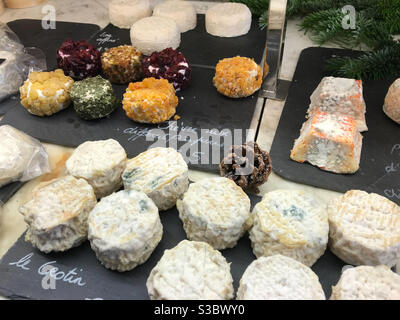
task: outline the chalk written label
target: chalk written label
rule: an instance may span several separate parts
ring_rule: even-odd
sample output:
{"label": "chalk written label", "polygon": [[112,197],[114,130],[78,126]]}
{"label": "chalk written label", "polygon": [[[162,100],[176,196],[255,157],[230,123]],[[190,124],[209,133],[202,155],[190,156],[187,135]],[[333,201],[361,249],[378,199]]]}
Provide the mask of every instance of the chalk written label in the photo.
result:
{"label": "chalk written label", "polygon": [[391,199],[395,199],[400,200],[400,189],[385,189],[384,192],[385,196]]}
{"label": "chalk written label", "polygon": [[110,46],[111,44],[111,47],[116,46],[114,45],[119,39],[117,38],[116,40],[111,34],[104,32],[102,32],[96,40],[97,44],[97,48],[100,52],[103,51],[107,50]]}

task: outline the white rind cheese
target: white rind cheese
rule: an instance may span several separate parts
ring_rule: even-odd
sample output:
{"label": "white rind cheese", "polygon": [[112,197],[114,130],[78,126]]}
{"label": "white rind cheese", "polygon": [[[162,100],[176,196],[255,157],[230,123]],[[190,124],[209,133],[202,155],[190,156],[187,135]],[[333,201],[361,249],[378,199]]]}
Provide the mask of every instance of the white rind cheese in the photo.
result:
{"label": "white rind cheese", "polygon": [[159,216],[158,210],[154,203],[144,193],[131,190],[123,190],[103,198],[89,214],[88,223],[89,227],[88,238],[92,248],[95,252],[97,257],[106,268],[122,272],[131,270],[137,266],[144,263],[150,256],[162,238],[163,228]]}
{"label": "white rind cheese", "polygon": [[163,2],[162,2],[155,7],[153,13],[154,16],[157,16],[169,18],[175,21],[181,33],[191,30],[195,28],[197,23],[197,17],[196,12],[193,5],[189,1],[175,0],[168,0]]}
{"label": "white rind cheese", "polygon": [[208,33],[215,36],[224,37],[234,37],[243,35],[247,34],[250,29],[251,25],[251,18],[252,20],[251,12],[247,6],[241,3],[222,3],[211,7],[207,10],[206,15],[206,29]]}
{"label": "white rind cheese", "polygon": [[8,51],[0,51],[0,60],[6,60],[0,64],[0,101],[12,94],[17,93],[24,80],[21,75],[21,71],[17,63],[17,57],[12,53]]}
{"label": "white rind cheese", "polygon": [[140,154],[136,157],[128,161],[126,168],[122,176],[124,188],[143,192],[149,196],[160,210],[166,210],[175,206],[177,199],[181,197],[186,191],[189,185],[188,174],[188,167],[181,154],[172,148],[152,148]]}
{"label": "white rind cheese", "polygon": [[116,140],[108,139],[109,140],[88,141],[78,146],[74,151],[70,158],[66,161],[66,166],[68,173],[76,177],[83,178],[91,184],[98,199],[108,195],[117,190],[122,186],[122,180],[121,176],[126,164],[127,156],[125,151],[121,145]]}
{"label": "white rind cheese", "polygon": [[152,10],[149,0],[111,0],[109,3],[109,14],[110,22],[117,27],[126,29],[130,29],[133,24],[137,21],[143,18],[151,16]]}
{"label": "white rind cheese", "polygon": [[152,17],[143,18],[133,24],[130,31],[131,43],[135,47],[145,55],[150,55],[154,52],[158,52],[170,47],[174,49],[179,47],[181,39],[180,31],[175,21],[169,18],[152,16]]}
{"label": "white rind cheese", "polygon": [[332,294],[329,300],[400,300],[400,276],[391,271],[387,266],[381,265],[376,267],[368,266],[361,266],[347,269],[342,275],[337,285],[332,287]]}
{"label": "white rind cheese", "polygon": [[399,78],[391,85],[385,98],[383,109],[384,113],[391,119],[399,124],[400,124],[400,78]]}
{"label": "white rind cheese", "polygon": [[189,240],[202,241],[209,243],[214,249],[222,249],[231,248],[235,246],[237,242],[251,226],[250,207],[250,200],[243,190],[235,184],[232,180],[221,177],[204,179],[190,185],[188,190],[184,195],[182,200],[178,200],[177,206],[182,223]]}
{"label": "white rind cheese", "polygon": [[311,195],[299,190],[277,190],[268,193],[263,197],[262,201],[255,206],[252,215],[254,224],[249,233],[252,244],[254,254],[258,257],[280,254],[290,257],[308,266],[312,266],[324,253],[327,245],[329,228],[326,207],[320,203]]}
{"label": "white rind cheese", "polygon": [[394,266],[400,257],[400,207],[393,202],[382,196],[373,193],[369,194],[366,192],[358,190],[351,190],[330,202],[328,206],[328,210],[330,231],[330,248],[332,252],[345,262],[352,265],[386,265],[390,267]]}
{"label": "white rind cheese", "polygon": [[42,183],[33,191],[32,199],[19,208],[20,213],[24,215],[24,220],[28,225],[28,229],[25,237],[27,241],[31,242],[33,246],[46,253],[53,251],[65,251],[82,243],[87,237],[87,218],[90,212],[96,204],[96,198],[92,187],[83,179],[79,179],[69,176],[56,179]]}
{"label": "white rind cheese", "polygon": [[323,291],[317,275],[308,267],[301,263],[288,257],[280,255],[276,255],[268,257],[261,257],[254,261],[248,266],[241,279],[239,288],[237,294],[237,300],[325,300],[325,295]]}
{"label": "white rind cheese", "polygon": [[164,255],[151,272],[147,282],[147,288],[150,299],[155,300],[227,300],[233,298],[233,280],[230,271],[230,265],[219,251],[215,250],[207,243],[184,240],[171,250],[165,250]]}

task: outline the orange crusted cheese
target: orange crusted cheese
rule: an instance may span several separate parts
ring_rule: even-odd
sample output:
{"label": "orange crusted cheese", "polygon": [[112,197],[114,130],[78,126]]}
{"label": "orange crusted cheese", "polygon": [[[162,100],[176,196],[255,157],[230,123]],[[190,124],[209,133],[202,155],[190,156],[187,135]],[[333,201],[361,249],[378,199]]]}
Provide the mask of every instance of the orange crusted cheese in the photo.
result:
{"label": "orange crusted cheese", "polygon": [[320,168],[320,169],[337,173],[354,173],[359,169],[359,165],[362,145],[362,136],[358,131],[356,122],[353,118],[342,115],[337,115],[319,111],[316,111],[303,125],[301,129],[299,138],[295,140],[294,146],[289,157],[293,160],[301,163],[306,161]]}
{"label": "orange crusted cheese", "polygon": [[172,85],[168,81],[164,79],[147,78],[140,82],[130,83],[126,91],[122,102],[124,110],[129,118],[135,121],[143,123],[160,123],[170,119],[175,114],[178,103],[178,99],[175,94],[175,90]]}
{"label": "orange crusted cheese", "polygon": [[219,61],[216,67],[216,72],[213,79],[213,83],[219,93],[232,98],[237,98],[246,97],[251,95],[260,88],[262,81],[261,67],[252,59],[238,56],[231,58],[226,58]]}

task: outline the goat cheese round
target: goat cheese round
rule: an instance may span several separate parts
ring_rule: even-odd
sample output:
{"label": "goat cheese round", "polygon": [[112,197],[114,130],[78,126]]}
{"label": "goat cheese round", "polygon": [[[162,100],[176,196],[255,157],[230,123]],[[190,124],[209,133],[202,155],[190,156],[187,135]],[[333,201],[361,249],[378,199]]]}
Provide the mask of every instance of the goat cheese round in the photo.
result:
{"label": "goat cheese round", "polygon": [[78,179],[72,176],[67,176],[42,183],[33,191],[32,199],[19,208],[20,213],[24,216],[24,220],[28,225],[28,229],[25,237],[26,241],[31,242],[33,246],[46,253],[53,251],[65,251],[82,243],[87,237],[87,219],[90,212],[96,204],[96,198],[92,187],[83,179]]}
{"label": "goat cheese round", "polygon": [[137,21],[143,18],[151,16],[152,10],[149,0],[111,0],[109,3],[109,14],[110,22],[114,25],[120,28],[129,29]]}
{"label": "goat cheese round", "polygon": [[177,207],[188,239],[198,241],[203,241],[208,243],[215,249],[224,249],[234,247],[251,225],[250,208],[250,200],[243,190],[231,180],[223,177],[204,179],[190,185],[188,191],[184,194],[183,199],[177,201]]}
{"label": "goat cheese round", "polygon": [[252,244],[254,254],[258,257],[279,254],[285,255],[303,263],[307,266],[312,266],[325,251],[327,246],[329,229],[327,213],[325,207],[311,195],[299,190],[278,190],[267,193],[263,198],[255,207],[252,214],[254,224],[249,233]]}
{"label": "goat cheese round", "polygon": [[126,165],[127,156],[124,149],[116,140],[108,139],[109,140],[88,141],[80,145],[76,148],[71,156],[66,162],[66,166],[68,173],[76,177],[83,178],[88,181],[93,188],[97,198],[101,198],[119,189],[122,185],[121,175]]}
{"label": "goat cheese round", "polygon": [[206,11],[206,31],[210,34],[215,36],[224,37],[234,37],[243,35],[247,34],[250,29],[251,25],[251,20],[252,18],[250,9],[244,4],[240,3],[222,3],[213,6]]}
{"label": "goat cheese round", "polygon": [[91,246],[100,262],[107,268],[121,272],[131,270],[137,266],[144,263],[150,256],[162,238],[163,228],[159,216],[158,210],[152,200],[143,193],[132,190],[123,190],[103,198],[89,214],[88,223],[89,227],[88,236]]}
{"label": "goat cheese round", "polygon": [[384,113],[391,119],[399,124],[400,124],[400,78],[399,78],[390,86],[386,96],[385,99],[383,109]]}
{"label": "goat cheese round", "polygon": [[153,200],[159,210],[166,210],[172,208],[176,203],[177,199],[181,197],[186,191],[189,185],[188,174],[188,167],[181,154],[172,148],[163,148],[159,147],[150,149],[140,154],[136,157],[128,161],[122,176],[124,187],[126,189],[139,191],[143,192]]}
{"label": "goat cheese round", "polygon": [[378,266],[362,266],[350,268],[343,272],[337,285],[332,287],[332,294],[329,300],[400,300],[400,275],[393,272],[387,266],[382,265]]}
{"label": "goat cheese round", "polygon": [[175,21],[181,33],[191,30],[195,28],[197,23],[197,17],[196,12],[193,5],[189,1],[173,0],[167,0],[156,5],[153,12],[153,16],[157,16],[169,18]]}
{"label": "goat cheese round", "polygon": [[254,261],[248,266],[241,279],[237,295],[237,300],[325,300],[325,295],[317,275],[308,267],[301,263],[291,258],[281,255],[275,255],[268,257],[261,257]]}
{"label": "goat cheese round", "polygon": [[178,48],[180,44],[181,38],[179,29],[175,21],[169,18],[163,17],[153,16],[151,17],[143,18],[133,24],[130,31],[131,43],[135,47],[145,55],[149,55],[155,51],[161,51],[170,47],[174,49]]}
{"label": "goat cheese round", "polygon": [[147,281],[147,288],[150,299],[155,300],[227,300],[233,298],[233,280],[230,271],[230,265],[218,250],[214,250],[208,243],[184,240],[171,250],[165,250],[164,254],[161,259],[153,269]]}
{"label": "goat cheese round", "polygon": [[384,197],[374,193],[369,194],[366,192],[358,190],[351,190],[330,202],[328,206],[328,213],[330,232],[330,248],[332,252],[345,262],[352,265],[386,265],[390,267],[394,266],[400,257],[400,208],[398,205]]}

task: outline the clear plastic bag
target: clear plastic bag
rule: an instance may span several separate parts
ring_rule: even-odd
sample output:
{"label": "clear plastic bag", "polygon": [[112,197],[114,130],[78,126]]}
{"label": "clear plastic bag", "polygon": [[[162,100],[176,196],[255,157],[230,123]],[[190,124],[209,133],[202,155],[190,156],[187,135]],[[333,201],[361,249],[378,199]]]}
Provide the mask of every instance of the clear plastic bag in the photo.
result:
{"label": "clear plastic bag", "polygon": [[21,43],[17,36],[7,25],[0,23],[0,101],[1,101],[10,95],[17,93],[20,87],[31,71],[42,71],[47,69],[45,55],[39,48],[25,48]]}

